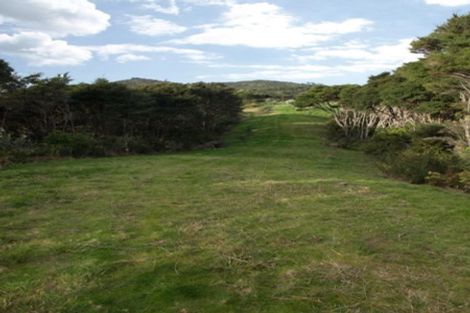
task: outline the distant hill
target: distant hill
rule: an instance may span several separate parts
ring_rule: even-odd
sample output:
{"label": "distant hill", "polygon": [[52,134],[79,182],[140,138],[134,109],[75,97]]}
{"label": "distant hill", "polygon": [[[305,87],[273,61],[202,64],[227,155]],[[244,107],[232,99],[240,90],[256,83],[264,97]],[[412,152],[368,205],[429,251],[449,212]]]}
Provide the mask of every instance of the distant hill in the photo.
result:
{"label": "distant hill", "polygon": [[250,81],[228,82],[223,83],[237,90],[245,98],[249,100],[263,100],[269,98],[284,100],[295,98],[299,94],[311,88],[315,84],[306,84],[280,81],[262,80],[254,80]]}
{"label": "distant hill", "polygon": [[135,78],[135,77],[130,79],[117,81],[115,82],[118,83],[126,85],[127,87],[134,88],[152,85],[153,85],[165,82],[163,81],[151,79],[141,78]]}
{"label": "distant hill", "polygon": [[269,88],[273,87],[292,88],[306,87],[308,88],[312,86],[312,84],[306,84],[291,82],[282,81],[268,80],[251,80],[249,81],[226,82],[223,83],[229,86],[239,89],[245,89],[256,90],[254,89],[262,90],[269,87]]}
{"label": "distant hill", "polygon": [[[251,80],[253,81],[221,82],[229,87],[234,88],[241,96],[247,100],[256,100],[263,101],[270,98],[273,99],[285,100],[294,98],[299,94],[311,88],[315,84],[307,84],[281,81],[261,80]],[[163,83],[165,81],[151,79],[139,78],[130,78],[132,79],[117,81],[117,82],[125,85],[131,88],[135,88]]]}

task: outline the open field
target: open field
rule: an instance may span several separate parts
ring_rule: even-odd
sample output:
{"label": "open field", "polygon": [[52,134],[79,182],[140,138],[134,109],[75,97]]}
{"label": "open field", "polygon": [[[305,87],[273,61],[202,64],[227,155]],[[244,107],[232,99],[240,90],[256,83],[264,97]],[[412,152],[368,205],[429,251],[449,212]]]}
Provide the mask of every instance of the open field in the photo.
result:
{"label": "open field", "polygon": [[288,105],[280,105],[271,113],[254,114],[232,131],[225,149],[163,155],[55,161],[15,166],[0,172],[0,312],[173,312],[177,313],[238,312],[470,312],[470,196],[461,193],[425,186],[417,186],[385,178],[362,153],[329,147],[322,138],[322,127],[327,119],[318,113],[296,113]]}

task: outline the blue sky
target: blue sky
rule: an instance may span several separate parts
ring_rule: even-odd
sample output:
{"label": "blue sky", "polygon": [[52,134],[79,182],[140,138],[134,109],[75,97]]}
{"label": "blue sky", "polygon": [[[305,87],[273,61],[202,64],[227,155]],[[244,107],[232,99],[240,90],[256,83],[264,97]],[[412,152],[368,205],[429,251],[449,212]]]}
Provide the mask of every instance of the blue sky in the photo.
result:
{"label": "blue sky", "polygon": [[1,0],[0,5],[0,57],[6,60],[22,75],[39,72],[49,76],[68,71],[76,82],[90,82],[97,78],[113,80],[140,77],[181,82],[266,79],[333,84],[346,83],[364,83],[368,76],[393,69],[406,62],[416,60],[419,56],[411,54],[408,49],[413,38],[426,35],[449,18],[453,13],[464,14],[470,12],[470,0],[245,0]]}

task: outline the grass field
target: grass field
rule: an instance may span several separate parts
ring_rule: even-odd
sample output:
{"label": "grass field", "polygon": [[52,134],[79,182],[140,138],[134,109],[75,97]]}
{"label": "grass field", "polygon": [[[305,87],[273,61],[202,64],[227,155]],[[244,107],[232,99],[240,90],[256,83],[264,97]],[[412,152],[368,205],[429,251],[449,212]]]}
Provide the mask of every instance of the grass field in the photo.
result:
{"label": "grass field", "polygon": [[385,178],[362,153],[329,147],[322,138],[322,128],[327,119],[319,113],[297,113],[287,105],[278,105],[272,113],[254,114],[231,132],[223,149],[164,155],[54,161],[14,166],[0,172],[0,312],[173,312],[177,313],[234,312],[470,312],[470,196],[461,193],[425,186],[417,186]]}

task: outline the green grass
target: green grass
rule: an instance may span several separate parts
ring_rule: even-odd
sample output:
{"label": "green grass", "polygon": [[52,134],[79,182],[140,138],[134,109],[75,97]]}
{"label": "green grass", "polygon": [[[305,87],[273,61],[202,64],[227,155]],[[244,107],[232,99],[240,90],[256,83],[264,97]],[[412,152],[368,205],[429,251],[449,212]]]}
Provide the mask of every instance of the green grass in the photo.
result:
{"label": "green grass", "polygon": [[461,193],[387,179],[375,168],[373,162],[361,153],[329,147],[323,138],[322,130],[327,117],[313,113],[296,113],[289,105],[280,105],[269,114],[251,116],[230,133],[227,148],[178,154],[56,161],[15,166],[0,172],[0,312],[174,312],[178,313],[217,312],[470,312],[470,196]]}

